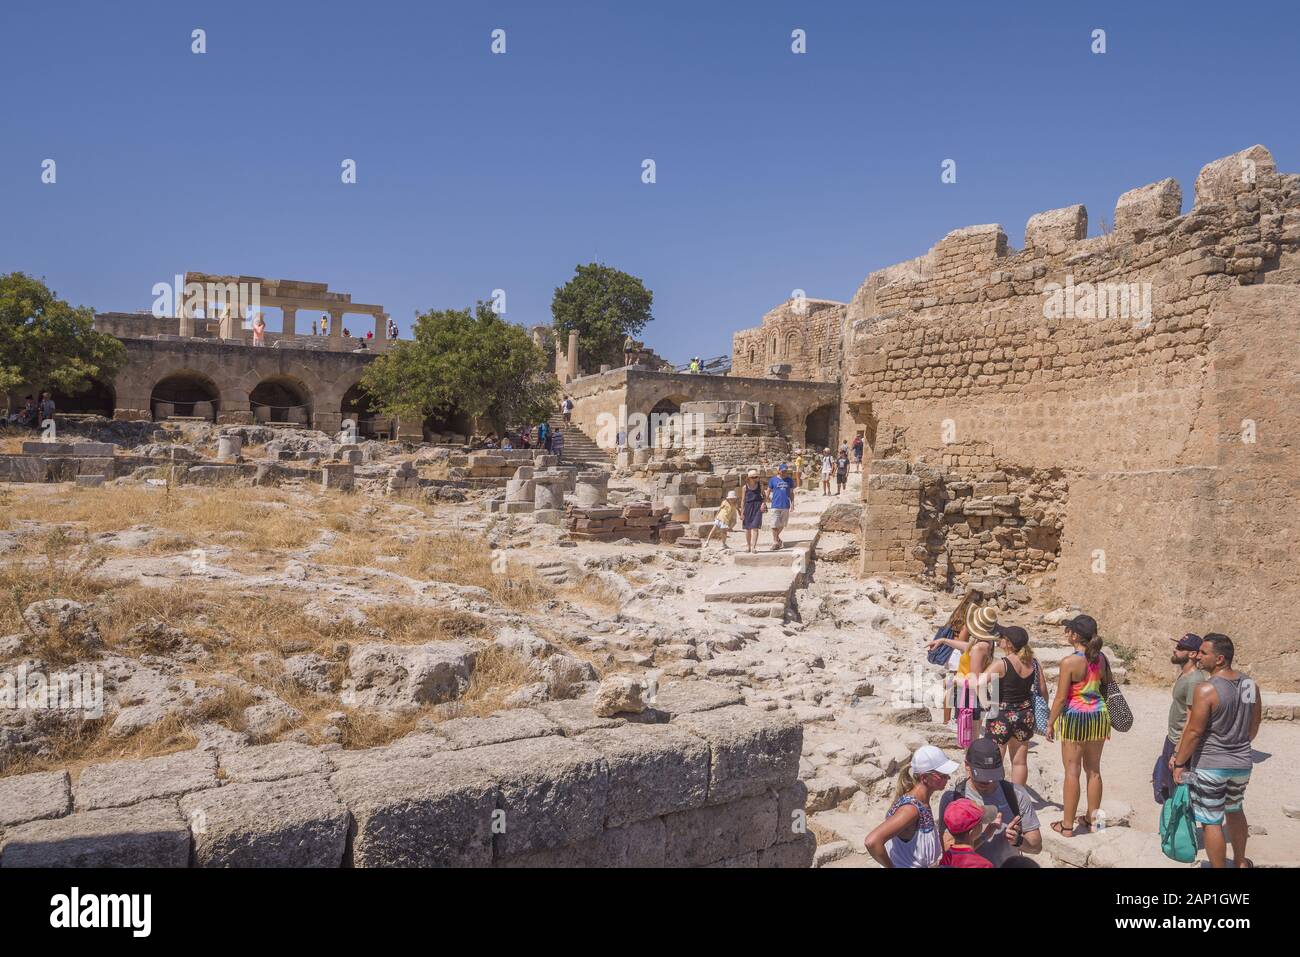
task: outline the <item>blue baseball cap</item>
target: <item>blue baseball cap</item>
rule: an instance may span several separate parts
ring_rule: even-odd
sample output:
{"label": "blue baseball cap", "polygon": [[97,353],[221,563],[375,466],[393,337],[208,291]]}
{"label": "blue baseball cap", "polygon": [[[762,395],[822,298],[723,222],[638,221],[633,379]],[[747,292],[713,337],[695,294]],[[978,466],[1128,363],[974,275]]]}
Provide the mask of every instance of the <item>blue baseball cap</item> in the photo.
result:
{"label": "blue baseball cap", "polygon": [[784,462],[779,464],[778,469],[779,472],[783,472],[788,470],[788,464]]}

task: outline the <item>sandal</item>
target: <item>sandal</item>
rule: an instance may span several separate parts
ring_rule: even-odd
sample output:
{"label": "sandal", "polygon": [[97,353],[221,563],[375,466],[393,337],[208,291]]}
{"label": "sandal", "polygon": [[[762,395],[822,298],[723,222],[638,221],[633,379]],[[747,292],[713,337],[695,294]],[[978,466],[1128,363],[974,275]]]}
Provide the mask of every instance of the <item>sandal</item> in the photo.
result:
{"label": "sandal", "polygon": [[1065,838],[1072,838],[1074,835],[1074,828],[1064,828],[1061,821],[1055,821],[1051,823],[1051,828],[1060,835]]}
{"label": "sandal", "polygon": [[1076,825],[1073,830],[1080,833],[1089,833],[1091,830],[1091,824],[1086,816],[1078,816]]}

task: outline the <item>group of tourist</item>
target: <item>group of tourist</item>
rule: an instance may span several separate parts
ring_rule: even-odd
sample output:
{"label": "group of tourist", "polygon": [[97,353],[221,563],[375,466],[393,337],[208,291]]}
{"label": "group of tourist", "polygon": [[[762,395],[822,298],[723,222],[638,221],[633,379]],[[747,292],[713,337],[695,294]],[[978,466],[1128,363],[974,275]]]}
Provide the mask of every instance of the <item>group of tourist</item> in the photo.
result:
{"label": "group of tourist", "polygon": [[760,472],[752,469],[747,472],[739,490],[730,490],[719,509],[703,543],[706,547],[716,533],[720,535],[722,549],[729,550],[728,535],[739,516],[745,536],[746,553],[757,552],[764,514],[771,512],[772,551],[779,551],[785,547],[781,537],[794,503],[797,483],[788,463],[778,465],[777,473],[764,483],[760,481]]}
{"label": "group of tourist", "polygon": [[55,403],[48,392],[41,392],[38,399],[31,395],[26,396],[22,406],[11,411],[5,418],[5,423],[19,428],[40,429],[42,423],[53,418],[56,410]]}
{"label": "group of tourist", "polygon": [[563,430],[553,427],[546,421],[542,421],[536,427],[524,426],[516,433],[503,433],[499,435],[494,431],[488,432],[479,444],[481,448],[507,451],[538,448],[559,457],[563,454],[564,437]]}
{"label": "group of tourist", "polygon": [[[948,648],[944,722],[956,719],[959,745],[965,748],[964,777],[951,783],[960,766],[932,744],[919,748],[899,774],[887,816],[864,840],[869,854],[885,867],[958,867],[1035,866],[1022,857],[1040,851],[1042,839],[1033,797],[1027,788],[1030,741],[1039,733],[1049,742],[1060,741],[1064,780],[1061,818],[1050,825],[1063,839],[1104,827],[1102,753],[1113,729],[1127,730],[1133,718],[1114,680],[1095,619],[1082,613],[1062,623],[1071,651],[1060,663],[1054,696],[1049,707],[1047,683],[1023,627],[999,625],[996,610],[973,591],[963,599],[938,637],[928,644],[931,662]],[[1213,632],[1204,637],[1188,634],[1176,639],[1171,661],[1178,667],[1164,746],[1152,773],[1155,801],[1169,800],[1176,786],[1187,783],[1192,817],[1203,833],[1203,845],[1212,867],[1226,867],[1229,843],[1235,867],[1249,867],[1244,794],[1251,772],[1251,745],[1262,720],[1262,701],[1253,680],[1233,669],[1234,646],[1227,636]],[[936,819],[931,798],[941,794]],[[1082,799],[1087,813],[1075,817]]]}

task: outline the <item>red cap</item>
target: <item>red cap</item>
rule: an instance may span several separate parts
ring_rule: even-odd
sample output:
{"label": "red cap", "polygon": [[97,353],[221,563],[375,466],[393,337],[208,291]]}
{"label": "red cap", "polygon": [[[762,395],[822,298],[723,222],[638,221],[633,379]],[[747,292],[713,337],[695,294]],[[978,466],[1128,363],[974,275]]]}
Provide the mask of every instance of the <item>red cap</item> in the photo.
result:
{"label": "red cap", "polygon": [[954,834],[963,834],[971,830],[981,822],[983,814],[980,808],[973,802],[967,799],[962,798],[951,801],[944,810],[943,821],[948,831]]}

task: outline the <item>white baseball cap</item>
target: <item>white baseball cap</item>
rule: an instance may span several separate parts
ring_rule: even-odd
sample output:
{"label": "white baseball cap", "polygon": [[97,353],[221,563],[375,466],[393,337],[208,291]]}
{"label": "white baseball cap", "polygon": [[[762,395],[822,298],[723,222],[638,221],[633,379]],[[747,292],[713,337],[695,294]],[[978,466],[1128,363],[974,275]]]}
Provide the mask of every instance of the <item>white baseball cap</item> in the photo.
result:
{"label": "white baseball cap", "polygon": [[914,775],[935,772],[946,775],[951,775],[960,767],[958,763],[949,759],[941,749],[932,745],[924,745],[916,750],[911,761],[911,769]]}

